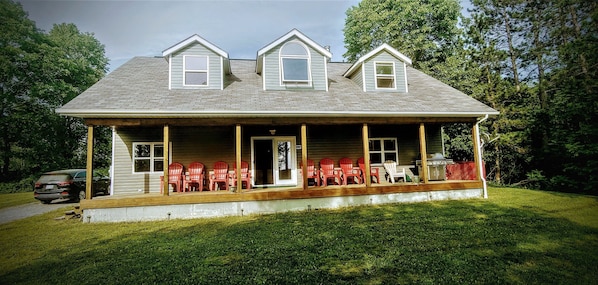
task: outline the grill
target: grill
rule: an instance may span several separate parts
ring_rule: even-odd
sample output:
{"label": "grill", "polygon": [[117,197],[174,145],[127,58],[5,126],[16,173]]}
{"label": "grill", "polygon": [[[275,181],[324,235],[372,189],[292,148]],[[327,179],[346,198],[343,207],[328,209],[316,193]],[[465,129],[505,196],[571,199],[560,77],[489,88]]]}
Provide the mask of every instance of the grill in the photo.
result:
{"label": "grill", "polygon": [[[437,181],[446,180],[446,165],[454,163],[452,159],[446,159],[441,153],[435,153],[431,158],[427,159],[428,173],[428,181]],[[422,164],[421,160],[416,160],[416,165],[421,176],[422,173]]]}

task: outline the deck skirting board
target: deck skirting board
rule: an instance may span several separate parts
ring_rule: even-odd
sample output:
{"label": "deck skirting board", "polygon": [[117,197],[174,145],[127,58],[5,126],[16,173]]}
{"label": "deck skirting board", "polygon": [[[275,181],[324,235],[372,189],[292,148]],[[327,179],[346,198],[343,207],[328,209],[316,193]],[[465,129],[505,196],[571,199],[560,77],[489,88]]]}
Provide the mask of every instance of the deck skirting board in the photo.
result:
{"label": "deck skirting board", "polygon": [[175,219],[210,218],[216,217],[264,214],[293,211],[306,211],[322,209],[330,209],[366,205],[374,205],[394,203],[408,203],[447,200],[454,200],[478,198],[483,197],[483,189],[472,189],[397,193],[350,196],[327,197],[298,199],[248,201],[171,205],[157,205],[109,208],[92,208],[83,210],[83,222],[87,223],[102,222],[122,222],[151,221]]}

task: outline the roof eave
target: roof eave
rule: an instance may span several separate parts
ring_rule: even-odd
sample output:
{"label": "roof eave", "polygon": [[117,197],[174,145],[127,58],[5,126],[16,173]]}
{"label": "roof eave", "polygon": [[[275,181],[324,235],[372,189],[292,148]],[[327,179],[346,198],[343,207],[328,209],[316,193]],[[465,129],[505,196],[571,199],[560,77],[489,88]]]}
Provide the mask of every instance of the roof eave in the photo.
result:
{"label": "roof eave", "polygon": [[352,75],[364,62],[376,54],[384,50],[385,50],[392,55],[409,65],[412,65],[412,60],[389,45],[385,43],[375,49],[360,57],[343,75],[344,77],[348,77]]}
{"label": "roof eave", "polygon": [[476,118],[486,116],[495,116],[500,113],[496,111],[492,112],[377,112],[327,111],[315,113],[310,111],[282,111],[270,112],[248,111],[243,112],[235,111],[205,111],[199,112],[195,111],[181,112],[171,112],[144,110],[116,110],[112,111],[100,110],[90,110],[84,111],[78,110],[58,109],[57,112],[61,115],[84,118],[133,118],[137,119],[150,118],[261,118],[274,117],[278,118],[287,117],[303,117],[307,118],[324,117],[332,118],[337,117],[401,117],[467,117]]}
{"label": "roof eave", "polygon": [[313,48],[317,50],[317,51],[325,56],[330,59],[332,58],[332,53],[317,43],[306,36],[297,29],[294,29],[289,32],[271,43],[262,48],[263,49],[258,50],[257,55],[258,58],[264,54],[271,49],[277,46],[292,37],[295,36],[308,44]]}
{"label": "roof eave", "polygon": [[166,58],[171,54],[185,47],[194,42],[196,42],[202,45],[211,50],[217,54],[227,59],[229,58],[229,54],[225,51],[196,34],[194,34],[188,38],[178,43],[163,51],[162,55]]}

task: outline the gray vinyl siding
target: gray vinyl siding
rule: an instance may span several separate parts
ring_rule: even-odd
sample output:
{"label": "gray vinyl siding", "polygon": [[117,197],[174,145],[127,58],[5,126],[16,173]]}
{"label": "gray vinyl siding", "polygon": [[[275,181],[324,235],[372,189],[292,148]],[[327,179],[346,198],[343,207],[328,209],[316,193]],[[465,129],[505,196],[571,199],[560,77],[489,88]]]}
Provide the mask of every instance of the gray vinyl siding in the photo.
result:
{"label": "gray vinyl siding", "polygon": [[[171,63],[171,89],[222,89],[223,68],[221,65],[221,56],[217,54],[197,43],[194,43],[178,51],[172,55]],[[208,87],[198,86],[184,86],[184,56],[187,55],[208,56],[209,60],[208,71]]]}
{"label": "gray vinyl siding", "polygon": [[160,177],[163,173],[133,173],[133,162],[132,157],[133,149],[133,142],[163,142],[163,130],[160,128],[145,128],[143,129],[117,129],[114,144],[114,175],[112,182],[114,185],[114,195],[121,195],[140,194],[154,192],[159,192],[160,184]]}
{"label": "gray vinyl siding", "polygon": [[[308,158],[314,161],[317,167],[319,162],[323,158],[329,158],[335,161],[335,165],[339,166],[338,162],[341,158],[346,157],[350,158],[356,162],[358,158],[363,156],[362,130],[361,126],[355,125],[347,126],[308,126],[308,135],[307,142]],[[298,161],[301,161],[300,152],[298,155]]]}
{"label": "gray vinyl siding", "polygon": [[363,90],[363,70],[361,67],[352,75],[351,80],[354,82]]}
{"label": "gray vinyl siding", "polygon": [[[383,126],[370,126],[370,138],[396,138],[398,145],[398,164],[403,165],[414,165],[416,160],[420,159],[420,152],[419,125],[387,125]],[[442,153],[442,145],[441,126],[434,124],[425,124],[426,134],[426,148],[429,155],[437,152]]]}
{"label": "gray vinyl siding", "polygon": [[[375,91],[380,92],[397,92],[406,93],[407,89],[405,77],[405,70],[403,62],[399,60],[385,51],[381,51],[381,52],[373,56],[368,60],[364,62],[363,67],[363,71],[365,74],[365,84],[367,92]],[[376,89],[375,80],[376,82],[375,67],[375,62],[394,62],[395,72],[395,80],[396,90],[386,90]]]}
{"label": "gray vinyl siding", "polygon": [[[172,128],[171,133],[171,141],[176,152],[173,152],[173,160],[181,163],[186,167],[192,162],[196,161],[204,164],[207,169],[212,169],[215,162],[222,161],[228,163],[231,170],[235,159],[235,126],[228,127],[182,127]],[[249,152],[245,151],[248,147],[249,143],[245,140],[241,142],[244,147],[242,155],[243,160],[249,161]]]}
{"label": "gray vinyl siding", "polygon": [[[170,162],[179,162],[186,167],[192,162],[197,161],[202,163],[206,166],[206,170],[212,169],[213,164],[220,160],[227,162],[232,169],[235,158],[235,129],[232,127],[170,127]],[[162,172],[152,173],[133,173],[133,164],[132,151],[133,143],[140,142],[163,142],[163,130],[160,126],[153,128],[126,128],[117,130],[115,141],[114,181],[114,195],[145,193],[160,193],[160,178],[163,174]],[[248,140],[244,140],[243,159],[249,161],[250,153]]]}
{"label": "gray vinyl siding", "polygon": [[[227,162],[232,170],[235,159],[235,126],[215,127],[182,127],[170,126],[170,162],[179,162],[186,168],[192,162],[197,161],[203,163],[208,171],[212,169],[215,162],[221,160]],[[161,143],[163,139],[163,127],[148,127],[146,128],[121,128],[117,129],[114,141],[114,195],[127,195],[160,192],[160,178],[163,172],[149,173],[133,173],[132,147],[135,142]],[[356,163],[358,158],[363,157],[362,125],[338,125],[332,126],[314,125],[307,127],[307,144],[308,158],[314,161],[317,166],[321,159],[326,157],[332,159],[337,167],[340,158],[349,157]],[[374,125],[369,127],[370,133],[370,138],[397,138],[399,150],[399,165],[414,165],[419,156],[419,125]],[[242,130],[242,160],[250,162],[250,169],[254,168],[251,161],[251,137],[270,137],[269,129],[276,128],[276,136],[295,136],[297,145],[301,145],[300,126],[244,126]],[[440,125],[432,124],[426,124],[426,131],[427,151],[431,154],[442,151],[441,133]],[[300,169],[301,159],[301,150],[296,150],[297,169]],[[298,174],[298,185],[301,185],[301,178]]]}
{"label": "gray vinyl siding", "polygon": [[327,87],[326,64],[326,58],[308,45],[304,45],[308,48],[310,55],[312,86],[298,86],[295,84],[281,84],[281,76],[280,67],[279,52],[284,43],[266,52],[264,56],[265,60],[263,68],[262,75],[265,79],[265,90],[295,90],[299,89],[302,90],[306,89],[321,90],[325,91]]}

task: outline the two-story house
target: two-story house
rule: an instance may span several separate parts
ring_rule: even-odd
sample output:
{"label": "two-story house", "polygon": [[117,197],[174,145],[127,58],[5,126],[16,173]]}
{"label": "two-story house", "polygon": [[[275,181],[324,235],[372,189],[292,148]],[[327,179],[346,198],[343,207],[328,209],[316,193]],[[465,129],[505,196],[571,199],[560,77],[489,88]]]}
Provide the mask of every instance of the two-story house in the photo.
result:
{"label": "two-story house", "polygon": [[[93,141],[93,126],[109,126],[113,127],[112,188],[110,197],[83,200],[81,204],[88,222],[203,217],[334,207],[363,204],[477,197],[485,196],[485,182],[482,176],[477,127],[480,120],[498,114],[495,110],[451,87],[411,67],[411,59],[385,44],[366,54],[354,63],[331,62],[331,52],[295,29],[258,50],[255,60],[231,60],[227,52],[199,36],[194,35],[166,49],[160,57],[134,57],[58,110],[60,114],[83,118],[89,128],[89,141]],[[442,123],[469,122],[472,127],[477,169],[474,180],[447,180],[446,174],[432,176],[429,164],[433,154],[443,153]],[[192,192],[177,192],[184,189],[160,182],[172,178],[167,166],[174,162],[184,165],[182,180],[190,178],[185,175],[191,162],[201,162],[205,167],[205,187]],[[340,172],[340,158],[350,158],[361,178],[344,184],[340,175],[324,187],[308,168],[313,161],[316,170],[320,168],[319,162],[326,158],[333,159],[336,173]],[[245,175],[233,166],[248,162],[250,190],[233,187],[234,191],[208,191],[213,165],[221,161],[229,165],[228,183]],[[393,161],[406,171],[400,183],[388,183],[383,165],[387,161]],[[92,168],[93,143],[88,145],[88,170]],[[357,167],[361,157],[364,165]],[[211,190],[225,189],[219,185]]]}

